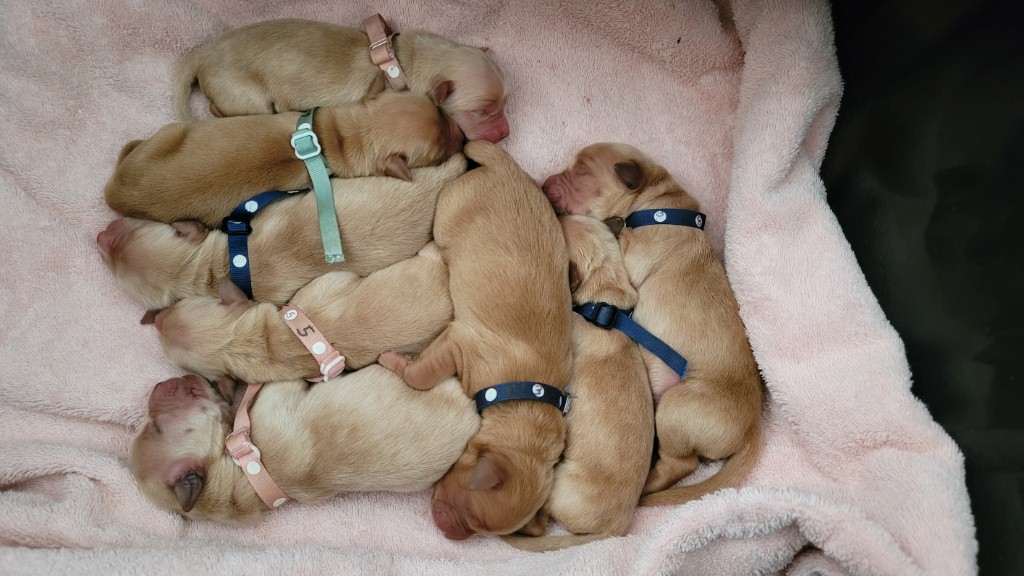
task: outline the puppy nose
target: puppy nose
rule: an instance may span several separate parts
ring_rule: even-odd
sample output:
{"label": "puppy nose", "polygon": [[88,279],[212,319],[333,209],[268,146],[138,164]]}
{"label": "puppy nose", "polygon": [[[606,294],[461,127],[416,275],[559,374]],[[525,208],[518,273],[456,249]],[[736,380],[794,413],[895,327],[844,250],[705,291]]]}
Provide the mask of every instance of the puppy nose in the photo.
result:
{"label": "puppy nose", "polygon": [[163,327],[166,315],[168,312],[169,308],[165,308],[165,309],[158,311],[153,318],[153,323],[155,328],[159,331],[163,331]]}
{"label": "puppy nose", "polygon": [[550,188],[554,185],[557,175],[557,174],[548,177],[543,183],[541,187],[545,194],[550,194]]}

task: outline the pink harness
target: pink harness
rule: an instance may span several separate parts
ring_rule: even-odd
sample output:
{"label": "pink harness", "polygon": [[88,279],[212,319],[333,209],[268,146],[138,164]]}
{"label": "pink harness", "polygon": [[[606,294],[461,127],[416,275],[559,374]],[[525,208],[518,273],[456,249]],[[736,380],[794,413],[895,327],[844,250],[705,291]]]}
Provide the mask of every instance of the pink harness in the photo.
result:
{"label": "pink harness", "polygon": [[385,74],[386,79],[393,90],[398,91],[406,90],[407,84],[406,77],[396,57],[392,44],[392,38],[394,34],[389,26],[379,13],[377,13],[363,21],[363,27],[369,38],[370,42],[369,50],[371,59]]}
{"label": "pink harness", "polygon": [[[241,467],[247,478],[259,497],[270,510],[276,510],[290,499],[272,478],[261,460],[261,451],[251,442],[249,410],[263,383],[254,383],[248,385],[236,413],[233,432],[226,437],[225,444],[235,464]],[[319,363],[321,375],[307,380],[312,381],[326,381],[342,372],[345,367],[344,358],[319,332],[305,314],[296,306],[289,304],[282,308],[281,313],[283,319]]]}

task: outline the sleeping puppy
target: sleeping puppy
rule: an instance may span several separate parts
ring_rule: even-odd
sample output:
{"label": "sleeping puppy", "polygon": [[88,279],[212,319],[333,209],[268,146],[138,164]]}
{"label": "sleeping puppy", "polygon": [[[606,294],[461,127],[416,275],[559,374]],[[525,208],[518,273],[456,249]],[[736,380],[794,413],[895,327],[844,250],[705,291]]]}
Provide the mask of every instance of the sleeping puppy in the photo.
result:
{"label": "sleeping puppy", "polygon": [[[466,393],[471,397],[485,388],[510,381],[529,381],[564,389],[570,379],[572,366],[571,335],[571,299],[567,283],[568,259],[562,232],[538,185],[499,147],[481,140],[466,144],[465,155],[481,165],[446,185],[439,196],[433,235],[448,266],[454,310],[454,321],[414,361],[393,351],[382,355],[379,363],[395,371],[414,389],[429,389],[449,375],[459,374]],[[520,529],[533,518],[550,494],[554,466],[564,447],[564,421],[559,409],[539,401],[515,400],[495,404],[484,409],[481,427],[455,465],[435,487],[431,506],[435,523],[449,539],[465,539],[474,534],[507,534]]]}
{"label": "sleeping puppy", "polygon": [[[561,460],[555,468],[553,488],[547,502],[533,522],[520,532],[542,536],[549,515],[576,535],[539,537],[505,536],[505,541],[518,548],[534,551],[548,551],[626,533],[649,471],[654,437],[654,414],[647,374],[638,345],[621,331],[601,328],[586,321],[582,316],[574,315],[572,332],[574,356],[572,381],[567,389],[573,396],[572,409],[566,417],[566,446]],[[624,310],[633,309],[638,295],[631,285],[616,237],[602,221],[583,216],[561,216],[561,222],[570,256],[570,276],[574,303],[603,302]]]}
{"label": "sleeping puppy", "polygon": [[[701,229],[668,224],[622,229],[619,240],[631,281],[640,295],[632,318],[689,360],[689,367],[684,381],[656,356],[642,350],[656,404],[656,432],[659,445],[658,458],[647,480],[641,505],[679,504],[740,482],[754,465],[760,452],[762,395],[761,380],[726,273]],[[681,188],[665,170],[628,145],[604,143],[582,148],[567,171],[548,177],[543,187],[552,204],[560,212],[588,215],[598,219],[623,219],[638,209],[699,209],[697,201]],[[701,458],[711,460],[728,459],[720,471],[705,481],[693,485],[669,488],[696,469]]]}
{"label": "sleeping puppy", "polygon": [[[440,166],[414,169],[412,182],[385,177],[331,179],[346,261],[330,265],[324,261],[319,230],[315,223],[316,197],[310,192],[267,205],[252,222],[253,231],[248,240],[253,296],[256,301],[282,305],[300,288],[318,276],[331,271],[346,271],[363,276],[412,256],[430,240],[437,196],[444,183],[463,173],[467,167],[464,156],[457,154]],[[187,221],[170,224],[131,219],[118,219],[96,237],[102,256],[127,293],[149,310],[161,309],[184,297],[219,294],[220,280],[229,276],[227,235],[218,230],[209,230],[197,222]]]}
{"label": "sleeping puppy", "polygon": [[[106,204],[121,215],[169,223],[178,220],[196,220],[209,227],[217,226],[241,201],[268,190],[296,190],[311,186],[308,170],[290,144],[300,113],[290,112],[281,114],[224,118],[209,121],[167,124],[148,139],[129,142],[122,150],[115,172],[105,187]],[[410,180],[409,167],[437,165],[460,151],[464,137],[460,129],[427,98],[407,93],[387,93],[366,101],[316,110],[313,125],[329,174],[339,177],[386,175]],[[438,83],[434,90],[434,102],[444,102],[449,84]]]}
{"label": "sleeping puppy", "polygon": [[[479,419],[454,378],[427,394],[410,390],[394,374],[378,366],[370,366],[335,381],[313,385],[301,380],[267,384],[258,394],[250,410],[252,442],[262,451],[261,459],[272,478],[290,498],[304,505],[346,491],[416,491],[426,489],[447,471],[478,427]],[[225,448],[225,439],[233,427],[234,411],[203,378],[190,375],[158,383],[150,396],[147,418],[130,446],[130,466],[143,494],[157,506],[193,519],[230,523],[256,522],[268,510]]]}
{"label": "sleeping puppy", "polygon": [[[197,81],[210,102],[211,112],[216,116],[267,114],[288,110],[301,111],[316,106],[334,106],[356,100],[385,88],[383,72],[370,60],[368,35],[358,29],[305,20],[282,19],[262,22],[229,31],[187,55],[177,69],[174,101],[179,120],[192,120],[188,102],[193,84]],[[394,50],[411,92],[428,95],[438,80],[451,83],[451,95],[441,106],[470,139],[481,139],[497,142],[508,135],[509,128],[505,113],[505,89],[501,70],[483,49],[457,44],[435,34],[411,29],[393,37]]]}
{"label": "sleeping puppy", "polygon": [[[420,351],[447,326],[452,317],[452,305],[448,290],[448,274],[437,246],[430,242],[418,254],[362,278],[351,272],[332,272],[316,278],[296,293],[290,302],[302,310],[319,331],[345,358],[346,369],[357,369],[372,363],[386,350]],[[230,281],[224,281],[222,298],[190,296],[155,314],[154,324],[158,328],[165,353],[171,361],[186,370],[219,382],[227,379],[248,382],[279,381],[318,375],[319,364],[281,317],[277,305],[252,302]]]}

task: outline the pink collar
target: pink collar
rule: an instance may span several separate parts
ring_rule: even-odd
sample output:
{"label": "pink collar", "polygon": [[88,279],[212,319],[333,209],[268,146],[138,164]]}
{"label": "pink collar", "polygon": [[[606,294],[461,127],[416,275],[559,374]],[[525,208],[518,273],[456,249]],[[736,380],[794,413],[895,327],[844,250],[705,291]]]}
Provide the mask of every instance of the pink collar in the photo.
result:
{"label": "pink collar", "polygon": [[407,85],[406,77],[396,57],[392,44],[392,38],[394,34],[389,26],[379,13],[377,13],[363,21],[363,27],[369,38],[370,42],[369,48],[371,60],[385,73],[385,77],[393,90],[398,91],[406,90]]}
{"label": "pink collar", "polygon": [[345,359],[316,328],[306,315],[296,305],[288,304],[280,309],[281,317],[293,332],[319,363],[321,376],[306,379],[311,382],[326,381],[342,372],[345,368]]}
{"label": "pink collar", "polygon": [[263,384],[257,383],[248,385],[236,413],[234,431],[226,437],[225,443],[235,463],[241,468],[259,497],[270,510],[275,510],[287,502],[289,498],[269,474],[261,460],[261,451],[251,442],[250,433],[250,420],[248,414],[249,408]]}

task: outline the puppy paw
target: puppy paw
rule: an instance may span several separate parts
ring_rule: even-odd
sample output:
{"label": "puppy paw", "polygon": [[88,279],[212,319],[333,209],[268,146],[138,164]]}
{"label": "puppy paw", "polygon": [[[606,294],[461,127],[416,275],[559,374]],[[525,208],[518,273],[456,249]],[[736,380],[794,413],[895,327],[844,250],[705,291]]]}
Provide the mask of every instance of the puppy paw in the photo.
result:
{"label": "puppy paw", "polygon": [[378,356],[378,363],[382,366],[401,376],[403,375],[405,366],[409,363],[409,358],[402,354],[394,351],[387,351]]}

